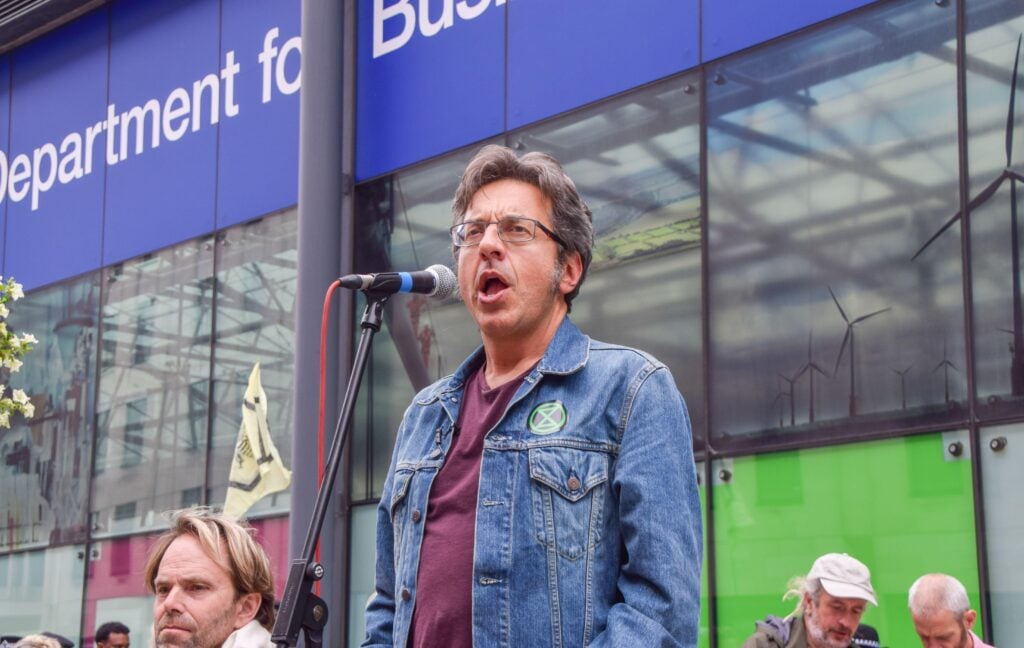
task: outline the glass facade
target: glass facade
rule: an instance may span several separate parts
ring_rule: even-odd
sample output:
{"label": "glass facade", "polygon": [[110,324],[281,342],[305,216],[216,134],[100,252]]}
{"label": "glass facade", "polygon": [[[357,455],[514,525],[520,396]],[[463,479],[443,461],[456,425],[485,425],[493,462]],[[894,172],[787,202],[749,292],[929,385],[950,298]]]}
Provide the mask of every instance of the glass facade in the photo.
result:
{"label": "glass facade", "polygon": [[[50,630],[89,641],[97,623],[116,618],[132,627],[134,643],[147,644],[152,602],[141,579],[146,553],[155,535],[167,525],[163,512],[195,504],[222,505],[241,419],[242,395],[254,363],[260,363],[271,434],[286,466],[291,465],[291,377],[294,360],[293,312],[297,272],[295,212],[289,210],[128,261],[95,273],[34,291],[11,306],[10,327],[40,339],[19,373],[10,375],[10,386],[26,390],[36,408],[29,421],[14,416],[10,430],[0,430],[0,531],[5,552],[0,555],[0,635]],[[280,594],[286,582],[289,494],[287,490],[262,499],[247,512],[271,555]]]}
{"label": "glass facade", "polygon": [[[976,631],[1002,646],[1024,631],[1024,565],[1017,493],[1024,454],[1024,314],[1019,235],[1024,147],[1024,4],[1000,0],[884,0],[691,70],[361,183],[354,190],[354,272],[405,270],[450,263],[451,198],[467,160],[486,142],[555,154],[594,211],[595,259],[571,316],[592,337],[642,348],[668,364],[690,408],[707,534],[699,646],[738,646],[767,614],[786,615],[795,603],[781,600],[789,582],[824,552],[847,551],[870,566],[880,603],[863,620],[879,629],[883,645],[908,646],[917,643],[906,609],[906,590],[918,575],[938,570],[960,578],[980,616]],[[133,626],[133,642],[146,644],[151,602],[140,579],[146,551],[165,523],[162,512],[193,504],[220,505],[224,500],[248,376],[259,362],[272,435],[286,466],[292,466],[295,303],[299,263],[296,212],[289,209],[33,291],[13,307],[8,325],[40,339],[21,371],[0,380],[29,394],[37,415],[0,433],[0,635],[50,629],[91,644],[96,625],[115,617]],[[351,647],[362,641],[364,603],[372,591],[375,512],[402,414],[417,390],[451,372],[481,341],[461,302],[400,295],[389,302],[364,380],[350,440],[347,602],[333,611]],[[262,499],[249,512],[272,555],[279,593],[286,580],[290,494],[288,490]]]}
{"label": "glass facade", "polygon": [[[1014,459],[1024,386],[1019,296],[1018,159],[1024,144],[1024,83],[1013,75],[1024,7],[996,0],[936,2],[881,2],[817,26],[492,140],[521,151],[549,151],[561,161],[595,213],[595,261],[570,316],[591,336],[643,348],[668,363],[691,410],[702,483],[707,539],[700,646],[739,646],[766,614],[787,615],[795,603],[781,600],[788,583],[824,552],[846,551],[869,564],[880,603],[863,618],[879,630],[883,645],[911,646],[918,642],[905,607],[908,587],[920,574],[942,570],[962,580],[980,617],[975,631],[1004,644],[1021,632],[1021,574],[1012,495],[1021,463]],[[359,645],[362,603],[373,585],[365,545],[373,541],[373,512],[402,413],[416,389],[451,371],[479,342],[478,334],[459,302],[412,298],[392,303],[387,338],[375,345],[353,440],[351,536],[349,645]],[[447,237],[451,199],[462,169],[481,143],[357,186],[356,271],[398,270],[452,262]]]}

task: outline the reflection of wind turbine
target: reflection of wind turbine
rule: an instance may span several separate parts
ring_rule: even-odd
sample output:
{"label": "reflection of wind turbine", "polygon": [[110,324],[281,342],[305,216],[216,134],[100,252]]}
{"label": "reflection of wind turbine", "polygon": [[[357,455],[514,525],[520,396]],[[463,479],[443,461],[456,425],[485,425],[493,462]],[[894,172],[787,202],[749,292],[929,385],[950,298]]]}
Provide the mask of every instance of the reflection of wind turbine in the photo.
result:
{"label": "reflection of wind turbine", "polygon": [[[1013,340],[1011,366],[1011,393],[1015,396],[1024,396],[1024,317],[1021,306],[1020,260],[1018,226],[1016,182],[1024,182],[1024,176],[1013,169],[1012,151],[1014,131],[1015,104],[1021,43],[1024,38],[1024,33],[1018,39],[1014,61],[1005,135],[1005,166],[1001,173],[976,196],[967,203],[968,214],[989,200],[1004,182],[1009,179],[1010,191],[1010,209],[1012,282]],[[962,217],[959,210],[913,255],[912,260],[916,259],[931,243]]]}
{"label": "reflection of wind turbine", "polygon": [[812,338],[813,332],[809,330],[808,340],[807,363],[801,368],[796,377],[798,378],[805,372],[809,372],[809,422],[815,422],[814,372],[816,372],[828,378],[829,374],[816,363],[812,360]]}
{"label": "reflection of wind turbine", "polygon": [[906,375],[912,367],[914,365],[912,363],[911,365],[902,370],[890,368],[892,371],[900,377],[902,410],[906,410],[905,378]]}
{"label": "reflection of wind turbine", "polygon": [[952,401],[950,399],[949,382],[949,368],[951,368],[955,371],[959,372],[959,370],[952,362],[948,360],[947,347],[944,342],[944,349],[943,360],[933,369],[933,373],[941,368],[944,369],[945,402],[948,404]]}
{"label": "reflection of wind turbine", "polygon": [[779,384],[779,391],[776,396],[772,403],[773,407],[777,402],[779,405],[779,428],[784,427],[784,399],[787,398],[787,394],[781,390],[781,384]]}
{"label": "reflection of wind turbine", "polygon": [[827,287],[841,316],[846,324],[846,332],[839,351],[833,373],[837,372],[848,342],[849,344],[850,384],[849,407],[849,413],[851,417],[856,415],[855,353],[855,344],[854,328],[857,324],[877,315],[890,310],[890,306],[850,320],[831,288]]}
{"label": "reflection of wind turbine", "polygon": [[784,394],[788,395],[790,414],[790,424],[791,426],[795,425],[795,411],[794,388],[795,383],[800,375],[800,371],[792,377],[788,377],[780,373],[778,376],[788,384],[788,392],[781,392]]}

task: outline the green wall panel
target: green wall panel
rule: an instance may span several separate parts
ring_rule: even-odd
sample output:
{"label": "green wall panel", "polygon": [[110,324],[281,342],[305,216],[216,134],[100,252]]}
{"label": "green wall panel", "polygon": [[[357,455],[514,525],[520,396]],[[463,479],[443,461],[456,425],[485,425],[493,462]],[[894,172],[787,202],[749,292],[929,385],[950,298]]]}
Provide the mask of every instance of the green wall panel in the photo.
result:
{"label": "green wall panel", "polygon": [[705,467],[703,462],[697,462],[696,467],[698,479],[702,518],[702,523],[704,546],[702,566],[701,591],[698,648],[708,648],[710,644],[709,601],[708,594],[708,570],[707,515],[706,489],[704,485],[705,477],[704,473]]}
{"label": "green wall panel", "polygon": [[[951,457],[945,449],[955,438],[967,445],[967,433],[955,432],[832,447],[776,453],[715,461],[713,494],[719,646],[738,646],[754,631],[754,622],[769,614],[784,616],[795,608],[795,600],[781,601],[790,579],[805,574],[816,557],[827,552],[847,552],[869,566],[880,607],[870,607],[862,620],[878,629],[884,646],[912,646],[918,643],[907,609],[906,596],[910,584],[923,573],[942,571],[960,578],[977,608],[978,590],[970,459]],[[726,481],[720,477],[722,469],[730,473]]]}

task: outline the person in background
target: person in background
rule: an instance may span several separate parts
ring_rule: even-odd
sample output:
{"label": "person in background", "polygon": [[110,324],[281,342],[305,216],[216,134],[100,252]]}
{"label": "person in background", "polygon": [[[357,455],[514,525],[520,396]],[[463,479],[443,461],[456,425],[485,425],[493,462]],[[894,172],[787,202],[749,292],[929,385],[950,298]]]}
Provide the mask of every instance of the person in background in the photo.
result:
{"label": "person in background", "polygon": [[66,637],[57,633],[50,631],[44,631],[40,634],[49,638],[56,640],[60,647],[61,648],[74,648],[75,643]]}
{"label": "person in background", "polygon": [[786,593],[784,599],[794,595],[800,596],[797,608],[790,616],[783,618],[771,615],[756,623],[756,632],[744,642],[743,648],[856,648],[854,634],[859,625],[867,604],[878,605],[870,579],[870,572],[864,564],[847,554],[829,553],[818,558],[804,579],[797,579],[797,587]]}
{"label": "person in background", "polygon": [[859,648],[884,648],[881,643],[877,630],[872,626],[863,623],[858,626],[853,638],[855,645]]}
{"label": "person in background", "polygon": [[702,532],[690,423],[684,402],[667,367],[644,352],[589,339],[567,316],[592,258],[592,216],[574,184],[554,158],[534,151],[521,157],[506,147],[486,146],[467,165],[453,203],[452,243],[461,298],[479,330],[484,344],[447,377],[424,389],[413,399],[400,426],[378,510],[375,591],[367,605],[365,648],[467,648],[489,646],[694,647],[698,636]]}
{"label": "person in background", "polygon": [[224,514],[197,507],[176,512],[172,516],[171,527],[154,545],[144,570],[146,587],[155,594],[153,634],[156,648],[274,648],[269,636],[274,624],[274,587],[269,558],[253,537],[251,528]]}
{"label": "person in background", "polygon": [[103,624],[98,628],[95,634],[95,640],[98,648],[130,648],[130,640],[129,636],[130,630],[126,625],[117,621],[111,621]]}
{"label": "person in background", "polygon": [[914,626],[924,648],[994,648],[981,640],[972,630],[978,614],[971,608],[965,587],[955,578],[946,574],[934,573],[922,576],[914,582],[909,591],[908,602]]}
{"label": "person in background", "polygon": [[34,634],[21,638],[18,642],[14,644],[14,648],[61,648],[61,644],[57,640],[42,634]]}

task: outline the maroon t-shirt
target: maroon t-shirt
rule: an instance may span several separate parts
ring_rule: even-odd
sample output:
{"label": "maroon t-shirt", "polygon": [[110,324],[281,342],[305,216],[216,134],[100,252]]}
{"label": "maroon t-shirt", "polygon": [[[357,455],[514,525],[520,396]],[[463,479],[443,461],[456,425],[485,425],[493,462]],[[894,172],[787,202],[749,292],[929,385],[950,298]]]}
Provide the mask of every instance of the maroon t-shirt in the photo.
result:
{"label": "maroon t-shirt", "polygon": [[445,461],[431,488],[422,542],[418,574],[416,601],[407,644],[413,648],[472,648],[472,596],[475,519],[480,469],[485,435],[501,418],[507,405],[527,372],[495,389],[488,389],[482,365],[468,379],[453,440]]}

